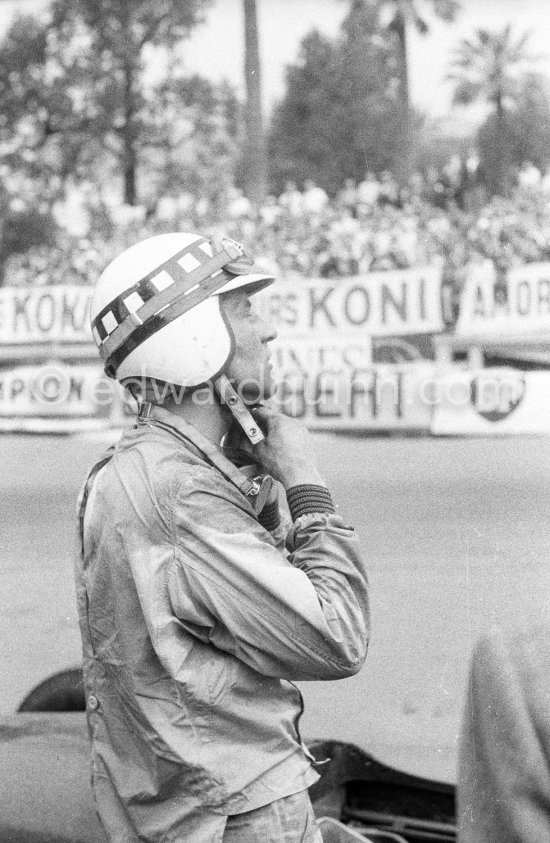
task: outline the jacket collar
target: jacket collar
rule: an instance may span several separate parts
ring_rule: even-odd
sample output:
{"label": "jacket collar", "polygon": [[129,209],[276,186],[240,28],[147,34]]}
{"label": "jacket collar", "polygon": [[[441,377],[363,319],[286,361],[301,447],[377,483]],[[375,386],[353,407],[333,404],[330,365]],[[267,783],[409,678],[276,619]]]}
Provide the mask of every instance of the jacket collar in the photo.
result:
{"label": "jacket collar", "polygon": [[148,425],[163,428],[178,438],[185,440],[192,445],[231,482],[247,497],[252,497],[258,494],[258,483],[247,477],[224,456],[220,448],[205,436],[194,426],[177,414],[173,413],[161,406],[147,402],[143,404],[138,417],[138,425]]}
{"label": "jacket collar", "polygon": [[178,433],[193,444],[201,451],[207,455],[212,448],[220,454],[221,450],[216,444],[201,433],[198,428],[186,420],[180,415],[170,411],[160,405],[146,402],[142,404],[138,417],[138,423],[145,424],[149,421],[160,422],[163,426],[172,427],[176,435]]}

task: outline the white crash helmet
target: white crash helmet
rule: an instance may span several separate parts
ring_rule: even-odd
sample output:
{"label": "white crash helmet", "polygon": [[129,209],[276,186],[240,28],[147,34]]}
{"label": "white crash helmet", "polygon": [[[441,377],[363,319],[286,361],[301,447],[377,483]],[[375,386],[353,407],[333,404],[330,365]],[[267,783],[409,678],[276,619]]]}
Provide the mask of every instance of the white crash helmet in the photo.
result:
{"label": "white crash helmet", "polygon": [[275,281],[273,276],[258,271],[243,247],[230,238],[224,237],[210,241],[200,235],[189,233],[168,233],[151,237],[128,248],[110,263],[99,278],[91,302],[92,333],[104,362],[106,374],[120,381],[145,377],[188,388],[213,380],[225,369],[234,352],[234,339],[219,302],[220,294],[242,287],[248,288],[249,293],[255,293]]}

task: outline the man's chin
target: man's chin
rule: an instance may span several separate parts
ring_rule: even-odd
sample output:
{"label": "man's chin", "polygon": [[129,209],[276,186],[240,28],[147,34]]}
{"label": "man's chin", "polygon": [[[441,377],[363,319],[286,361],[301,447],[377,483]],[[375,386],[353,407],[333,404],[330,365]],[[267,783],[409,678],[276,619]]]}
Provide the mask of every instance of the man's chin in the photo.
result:
{"label": "man's chin", "polygon": [[272,378],[268,378],[264,381],[247,381],[239,385],[238,392],[245,404],[252,407],[262,401],[269,400],[276,393],[276,385]]}

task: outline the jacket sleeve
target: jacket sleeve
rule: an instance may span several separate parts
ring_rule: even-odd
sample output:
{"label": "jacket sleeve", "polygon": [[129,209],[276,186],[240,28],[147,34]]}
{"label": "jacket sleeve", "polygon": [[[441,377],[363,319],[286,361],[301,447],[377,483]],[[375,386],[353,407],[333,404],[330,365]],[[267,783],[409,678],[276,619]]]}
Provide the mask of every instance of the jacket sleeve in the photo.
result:
{"label": "jacket sleeve", "polygon": [[280,501],[277,501],[276,504],[278,508],[276,523],[266,523],[263,517],[263,512],[258,518],[260,525],[270,533],[276,547],[283,552],[285,552],[286,541],[288,533],[292,525],[292,520],[289,513],[280,505]]}
{"label": "jacket sleeve", "polygon": [[208,470],[201,469],[200,475],[179,485],[173,501],[174,560],[168,576],[169,596],[175,616],[187,630],[208,640],[210,644],[233,655],[263,675],[298,680],[343,678],[357,673],[366,657],[369,621],[367,576],[356,533],[336,514],[307,514],[297,519],[287,535],[287,553],[277,547],[273,538],[257,521],[251,508],[243,496]]}

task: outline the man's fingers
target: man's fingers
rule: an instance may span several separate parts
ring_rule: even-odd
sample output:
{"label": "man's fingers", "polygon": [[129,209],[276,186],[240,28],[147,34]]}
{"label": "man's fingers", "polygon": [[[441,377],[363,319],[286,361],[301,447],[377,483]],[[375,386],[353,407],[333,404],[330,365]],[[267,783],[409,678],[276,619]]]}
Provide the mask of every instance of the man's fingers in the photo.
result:
{"label": "man's fingers", "polygon": [[251,409],[251,412],[253,417],[262,429],[264,433],[268,430],[271,421],[275,415],[272,409],[262,405]]}
{"label": "man's fingers", "polygon": [[255,416],[264,417],[272,416],[275,414],[272,408],[265,405],[258,405],[251,408],[251,413]]}

